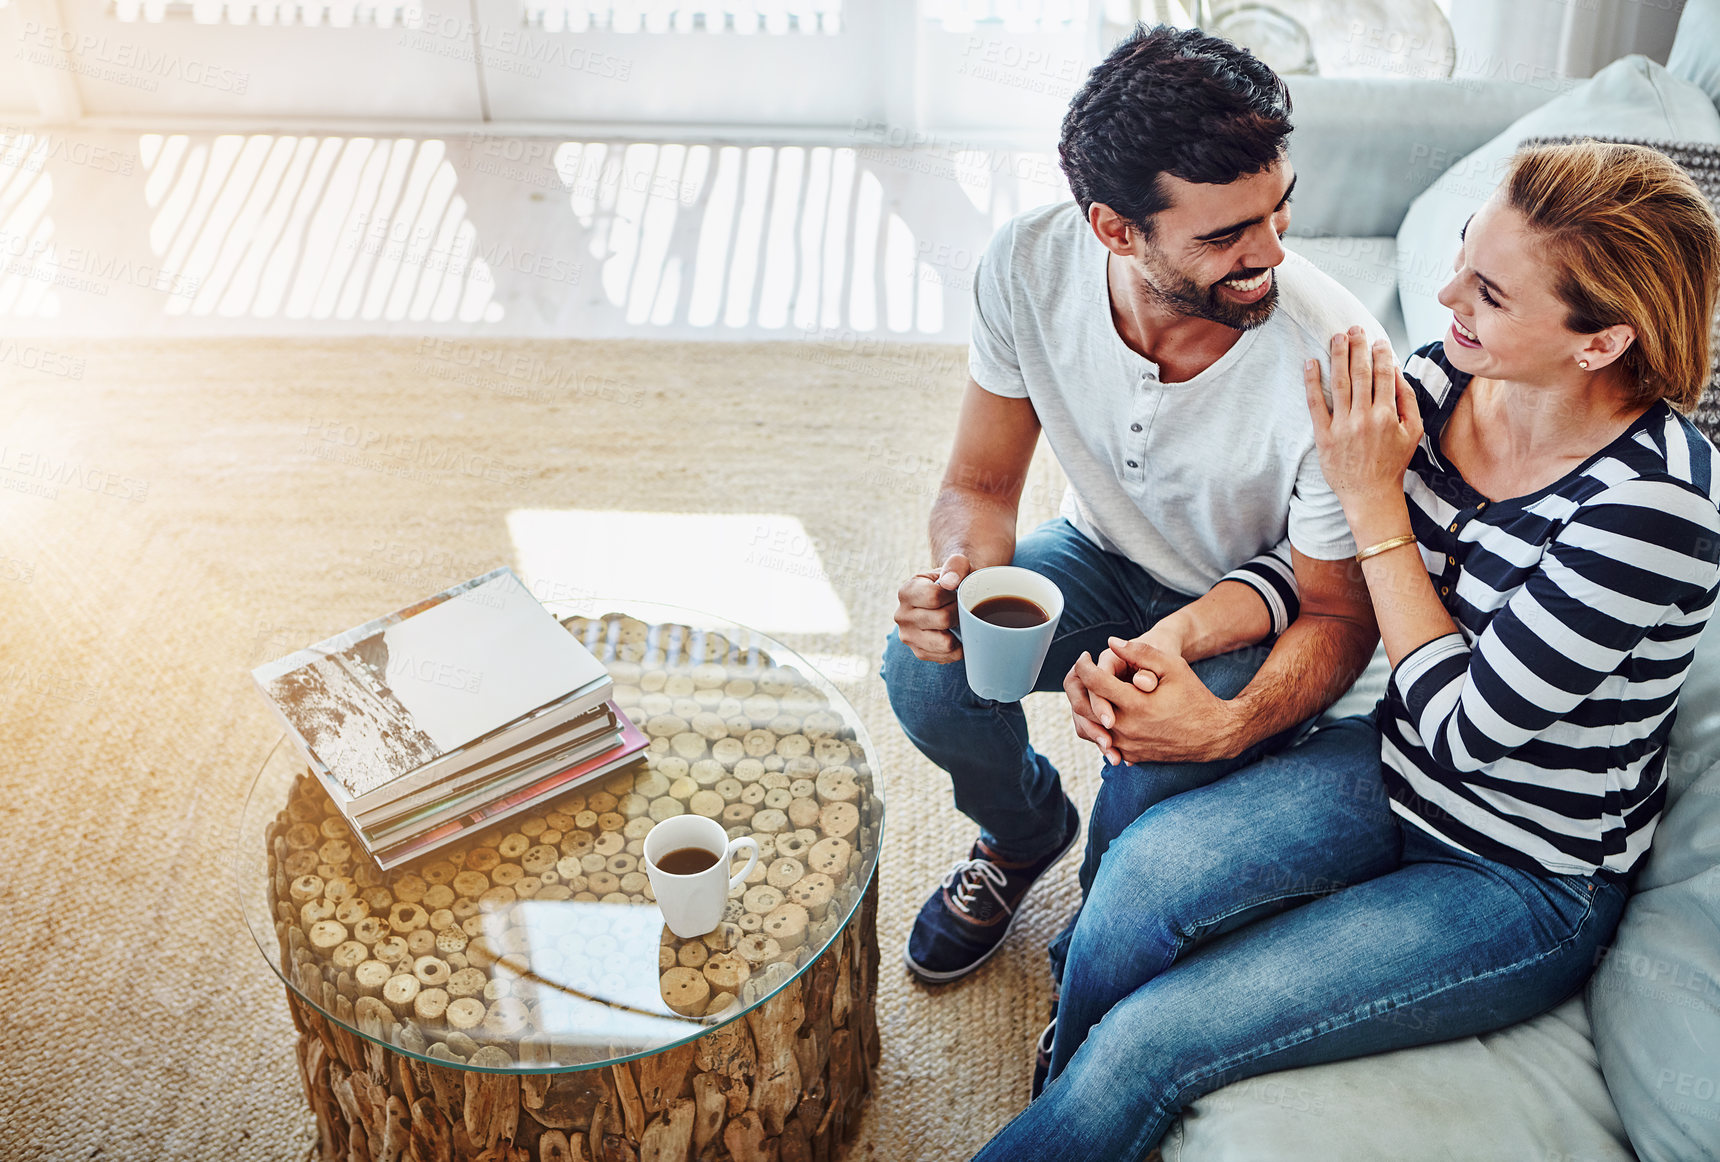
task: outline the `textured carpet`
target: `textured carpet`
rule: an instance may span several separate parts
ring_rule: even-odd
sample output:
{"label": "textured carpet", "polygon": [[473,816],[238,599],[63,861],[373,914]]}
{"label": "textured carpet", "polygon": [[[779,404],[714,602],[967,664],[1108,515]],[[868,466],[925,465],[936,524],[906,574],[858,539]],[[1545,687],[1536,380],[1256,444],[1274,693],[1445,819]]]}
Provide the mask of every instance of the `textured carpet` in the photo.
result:
{"label": "textured carpet", "polygon": [[[926,561],[925,518],[949,444],[966,365],[959,349],[499,341],[481,368],[464,352],[408,340],[266,340],[0,344],[0,874],[0,1041],[14,1057],[0,1096],[0,1158],[302,1159],[312,1142],[282,990],[243,925],[233,897],[234,829],[248,784],[279,734],[248,678],[250,667],[512,558],[505,516],[516,507],[784,513],[800,518],[817,545],[854,626],[847,635],[787,639],[801,651],[864,656],[867,670],[844,687],[880,747],[887,808],[879,925],[884,961],[877,1004],[884,1053],[869,1114],[849,1158],[964,1159],[1026,1102],[1032,1041],[1045,1021],[1049,991],[1042,946],[1074,907],[1076,858],[1061,863],[1000,955],[967,981],[931,991],[910,981],[898,958],[923,895],[973,838],[942,776],[905,741],[875,673],[899,582]],[[1097,786],[1098,757],[1074,736],[1060,695],[1029,698],[1033,734],[1084,808]],[[1042,448],[1022,516],[1026,527],[1055,512],[1061,478]],[[374,432],[358,449],[337,432]],[[662,546],[614,545],[614,552],[662,552]]]}

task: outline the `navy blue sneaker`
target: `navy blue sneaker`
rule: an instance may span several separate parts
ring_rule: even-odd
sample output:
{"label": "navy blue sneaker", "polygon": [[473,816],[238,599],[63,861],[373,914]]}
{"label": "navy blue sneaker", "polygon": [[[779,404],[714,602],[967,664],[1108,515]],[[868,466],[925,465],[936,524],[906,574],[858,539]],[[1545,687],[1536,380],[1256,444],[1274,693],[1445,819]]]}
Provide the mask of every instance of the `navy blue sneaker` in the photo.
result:
{"label": "navy blue sneaker", "polygon": [[975,842],[968,859],[956,863],[921,909],[904,951],[905,964],[914,975],[926,983],[947,983],[974,971],[1000,947],[1019,916],[1022,901],[1035,882],[1074,845],[1079,829],[1079,815],[1074,805],[1065,795],[1065,830],[1062,840],[1050,853],[1029,862],[1014,862],[989,847],[983,840]]}

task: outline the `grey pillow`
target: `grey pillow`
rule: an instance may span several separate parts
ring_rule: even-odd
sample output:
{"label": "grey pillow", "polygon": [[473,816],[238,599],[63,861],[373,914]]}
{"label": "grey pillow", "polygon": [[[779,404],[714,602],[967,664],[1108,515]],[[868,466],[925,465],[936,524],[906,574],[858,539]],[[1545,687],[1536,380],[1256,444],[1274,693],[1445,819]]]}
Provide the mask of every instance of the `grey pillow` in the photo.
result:
{"label": "grey pillow", "polygon": [[1686,1162],[1720,1158],[1720,765],[1700,776],[1661,819],[1648,860],[1616,934],[1589,983],[1587,995],[1597,1056],[1608,1088],[1632,1144],[1642,1162]]}
{"label": "grey pillow", "polygon": [[1720,107],[1720,0],[1685,0],[1674,43],[1667,61],[1667,68],[1669,72],[1702,88],[1716,105]]}

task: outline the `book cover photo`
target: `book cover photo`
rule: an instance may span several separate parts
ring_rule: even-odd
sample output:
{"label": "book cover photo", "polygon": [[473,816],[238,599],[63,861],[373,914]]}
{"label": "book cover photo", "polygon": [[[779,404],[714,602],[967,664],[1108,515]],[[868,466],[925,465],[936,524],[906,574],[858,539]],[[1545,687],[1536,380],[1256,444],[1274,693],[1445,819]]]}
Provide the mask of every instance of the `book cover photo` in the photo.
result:
{"label": "book cover photo", "polygon": [[257,684],[303,750],[307,748],[350,800],[359,800],[445,758],[539,708],[591,685],[599,703],[608,679],[603,666],[556,622],[509,568],[503,567],[252,671]]}

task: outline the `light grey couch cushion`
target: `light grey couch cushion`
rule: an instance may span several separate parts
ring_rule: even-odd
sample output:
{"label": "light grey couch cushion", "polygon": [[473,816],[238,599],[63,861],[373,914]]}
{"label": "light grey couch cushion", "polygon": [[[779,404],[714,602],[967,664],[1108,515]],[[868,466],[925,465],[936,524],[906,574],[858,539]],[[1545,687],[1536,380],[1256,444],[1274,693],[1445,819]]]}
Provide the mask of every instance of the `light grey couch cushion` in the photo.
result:
{"label": "light grey couch cushion", "polygon": [[1720,1158],[1720,667],[1704,661],[1720,650],[1720,627],[1711,621],[1698,647],[1699,662],[1684,686],[1669,759],[1669,804],[1613,944],[1590,981],[1588,997],[1598,1057],[1619,1113],[1643,1162],[1690,1162]]}
{"label": "light grey couch cushion", "polygon": [[1720,662],[1720,617],[1711,618],[1698,644],[1696,660],[1680,692],[1678,710],[1670,742],[1668,763],[1669,781],[1669,807],[1673,806],[1699,777],[1720,761],[1720,664],[1711,664],[1705,659],[1714,658]]}
{"label": "light grey couch cushion", "polygon": [[1674,44],[1667,61],[1667,68],[1669,72],[1702,88],[1716,105],[1720,107],[1720,0],[1685,0]]}
{"label": "light grey couch cushion", "polygon": [[1574,998],[1544,1016],[1492,1034],[1322,1066],[1278,1072],[1239,1082],[1198,1100],[1189,1107],[1162,1144],[1164,1162],[1400,1162],[1523,1162],[1552,1159],[1588,1162],[1630,1162],[1634,1158],[1598,1070],[1581,999]]}
{"label": "light grey couch cushion", "polygon": [[1643,1162],[1685,1162],[1720,1159],[1720,765],[1703,774],[1661,821],[1650,857],[1613,942],[1588,986],[1597,1055],[1618,1111]]}
{"label": "light grey couch cushion", "polygon": [[1413,346],[1442,337],[1451,313],[1437,303],[1436,294],[1449,279],[1462,225],[1493,191],[1517,146],[1527,138],[1581,134],[1720,144],[1720,113],[1706,92],[1639,54],[1617,60],[1581,85],[1524,115],[1499,135],[1458,162],[1412,203],[1397,233],[1400,295],[1406,331]]}

